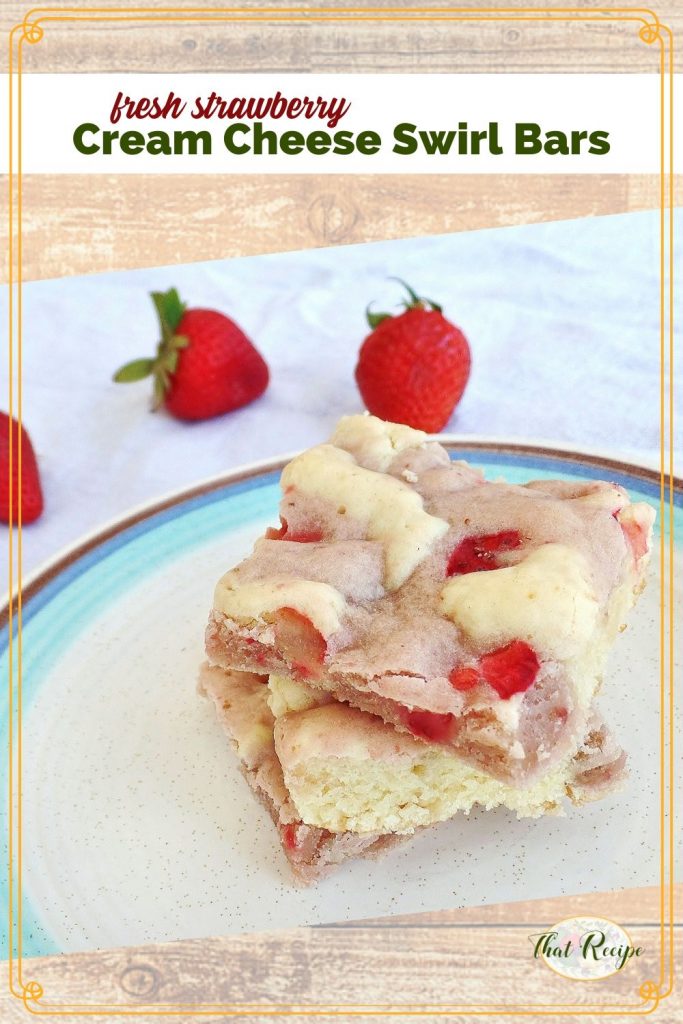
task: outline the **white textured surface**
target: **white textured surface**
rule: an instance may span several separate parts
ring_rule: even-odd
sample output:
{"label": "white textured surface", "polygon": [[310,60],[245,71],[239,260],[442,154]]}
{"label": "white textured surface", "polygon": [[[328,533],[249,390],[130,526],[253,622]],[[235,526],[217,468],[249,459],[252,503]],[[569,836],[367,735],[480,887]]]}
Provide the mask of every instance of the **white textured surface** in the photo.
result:
{"label": "white textured surface", "polygon": [[[358,348],[366,332],[363,308],[373,299],[379,309],[393,306],[402,291],[388,276],[401,275],[419,291],[443,303],[446,314],[464,329],[473,350],[473,373],[466,393],[447,429],[453,433],[564,442],[651,461],[658,453],[659,324],[658,215],[653,212],[537,225],[35,283],[24,286],[24,420],[35,442],[44,481],[47,509],[41,521],[24,532],[24,568],[28,572],[65,545],[135,505],[249,461],[308,446],[327,438],[338,416],[363,408],[352,376]],[[126,386],[111,384],[111,374],[123,361],[152,353],[158,335],[148,290],[175,284],[190,304],[219,308],[235,318],[266,356],[272,371],[271,387],[260,401],[225,418],[191,426],[149,411],[149,382]],[[6,396],[6,366],[2,363],[0,388]]]}

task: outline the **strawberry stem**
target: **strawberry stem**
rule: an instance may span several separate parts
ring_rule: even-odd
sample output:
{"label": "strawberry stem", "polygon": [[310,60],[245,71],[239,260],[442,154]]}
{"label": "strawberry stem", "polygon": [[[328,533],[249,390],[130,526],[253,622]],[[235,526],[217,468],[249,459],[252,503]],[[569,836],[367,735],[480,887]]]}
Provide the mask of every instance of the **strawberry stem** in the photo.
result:
{"label": "strawberry stem", "polygon": [[372,329],[376,328],[382,321],[391,318],[391,314],[383,312],[377,313],[373,313],[370,308],[371,304],[366,307],[366,318],[369,325]]}
{"label": "strawberry stem", "polygon": [[189,338],[175,333],[180,323],[186,308],[175,288],[171,288],[166,292],[152,292],[151,297],[158,316],[161,333],[155,358],[137,359],[126,364],[114,374],[113,381],[120,383],[136,382],[150,375],[154,376],[153,409],[157,409],[163,404],[164,396],[170,385],[172,375],[177,369],[180,350],[189,345]]}
{"label": "strawberry stem", "polygon": [[115,382],[122,383],[136,382],[148,376],[152,373],[154,365],[154,360],[147,358],[134,360],[121,367],[114,375],[113,379]]}
{"label": "strawberry stem", "polygon": [[406,290],[410,299],[410,303],[404,300],[403,306],[407,309],[421,308],[428,307],[437,312],[442,314],[442,306],[430,299],[418,296],[416,292],[403,280],[397,277],[391,277],[390,280],[394,280],[401,284]]}
{"label": "strawberry stem", "polygon": [[390,280],[394,280],[404,287],[410,299],[410,303],[404,301],[405,308],[415,308],[421,306],[426,300],[421,299],[416,293],[404,280],[394,276],[393,276],[388,279]]}
{"label": "strawberry stem", "polygon": [[[403,279],[393,276],[388,279],[395,281],[401,284],[406,291],[408,296],[408,300],[403,300],[402,305],[405,310],[418,309],[430,309],[435,312],[442,313],[442,306],[434,301],[418,295]],[[385,313],[373,313],[370,309],[370,304],[366,309],[366,318],[370,327],[374,329],[384,320],[391,318],[391,314]]]}
{"label": "strawberry stem", "polygon": [[173,337],[186,307],[182,302],[178,292],[174,287],[165,292],[152,292],[151,296],[159,318],[163,342],[167,341]]}

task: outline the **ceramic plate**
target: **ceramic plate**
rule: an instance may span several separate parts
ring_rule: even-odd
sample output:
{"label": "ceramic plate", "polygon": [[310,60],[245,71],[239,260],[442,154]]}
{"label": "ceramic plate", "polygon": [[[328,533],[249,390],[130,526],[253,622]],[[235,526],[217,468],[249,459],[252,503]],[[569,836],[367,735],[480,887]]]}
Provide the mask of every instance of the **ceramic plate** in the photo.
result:
{"label": "ceramic plate", "polygon": [[[277,519],[279,462],[243,469],[145,509],[88,540],[48,567],[25,586],[23,622],[23,951],[26,956],[267,929],[654,884],[658,868],[658,558],[654,559],[650,583],[612,657],[600,704],[631,757],[631,778],[625,790],[601,803],[567,811],[567,817],[519,822],[506,810],[462,816],[426,832],[380,861],[351,863],[313,889],[294,888],[267,813],[254,801],[209,705],[195,695],[195,676],[202,657],[203,628],[217,577],[248,552],[255,537]],[[627,486],[633,498],[659,505],[659,483],[655,473],[589,456],[512,446],[472,444],[451,453],[481,466],[489,477],[521,482],[533,477],[608,478]],[[0,643],[3,674],[8,672],[6,619]],[[638,820],[639,828],[624,830],[626,820]],[[6,706],[1,722],[7,740]]]}

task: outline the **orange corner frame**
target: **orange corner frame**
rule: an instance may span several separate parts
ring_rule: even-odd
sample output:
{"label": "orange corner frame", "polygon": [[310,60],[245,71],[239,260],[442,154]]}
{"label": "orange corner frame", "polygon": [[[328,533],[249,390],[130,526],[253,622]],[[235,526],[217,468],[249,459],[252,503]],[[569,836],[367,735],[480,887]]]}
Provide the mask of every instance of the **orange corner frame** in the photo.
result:
{"label": "orange corner frame", "polygon": [[[516,7],[462,8],[397,7],[393,8],[253,8],[225,7],[146,8],[132,7],[32,8],[9,33],[9,411],[21,424],[22,292],[22,46],[39,44],[48,25],[57,22],[118,22],[158,24],[173,22],[250,22],[255,23],[400,21],[523,22],[631,22],[646,45],[659,44],[660,113],[660,411],[660,646],[660,935],[659,978],[641,983],[633,1003],[481,1004],[412,1004],[400,1009],[393,1004],[314,1004],[298,1006],[271,1003],[193,1004],[60,1004],[45,1000],[41,983],[24,979],[22,955],[22,706],[21,683],[22,651],[22,525],[19,511],[15,541],[10,522],[9,539],[9,898],[9,988],[31,1014],[49,1016],[106,1014],[110,1016],[291,1016],[295,1015],[412,1016],[468,1013],[472,1016],[530,1016],[651,1015],[673,990],[674,897],[673,892],[673,709],[673,645],[674,621],[673,562],[673,380],[666,389],[665,367],[673,358],[673,33],[651,9],[636,7],[593,9],[565,7],[533,8]],[[21,487],[22,457],[20,432],[15,452],[10,429],[9,442],[10,476],[15,458]],[[14,403],[15,372],[18,398]],[[668,511],[668,544],[665,516]]]}

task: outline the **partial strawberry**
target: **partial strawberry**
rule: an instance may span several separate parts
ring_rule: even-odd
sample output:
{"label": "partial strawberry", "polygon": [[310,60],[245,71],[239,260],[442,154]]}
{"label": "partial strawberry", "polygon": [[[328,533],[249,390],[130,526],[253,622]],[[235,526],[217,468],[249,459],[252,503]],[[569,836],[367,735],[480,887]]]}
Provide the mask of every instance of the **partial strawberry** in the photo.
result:
{"label": "partial strawberry", "polygon": [[443,316],[441,305],[419,296],[402,281],[408,294],[403,313],[395,316],[367,311],[367,319],[372,330],[361,346],[355,376],[360,392],[368,410],[378,417],[432,433],[442,430],[462,396],[470,374],[471,362],[470,348],[462,331]]}
{"label": "partial strawberry", "polygon": [[[37,462],[31,441],[24,427],[19,428],[19,422],[0,411],[0,522],[17,525],[21,514],[21,524],[28,524],[38,519],[43,512],[43,498],[39,472]],[[21,482],[19,478],[19,444],[21,438]],[[10,470],[10,444],[12,451],[12,462]]]}
{"label": "partial strawberry", "polygon": [[186,420],[201,420],[221,415],[250,403],[264,393],[269,381],[269,370],[263,358],[240,328],[226,316],[213,310],[185,308],[175,288],[164,293],[154,292],[152,298],[160,320],[161,337],[155,358],[133,360],[118,370],[113,379],[121,383],[135,382],[151,375],[154,379],[154,410],[163,405],[175,417]]}

